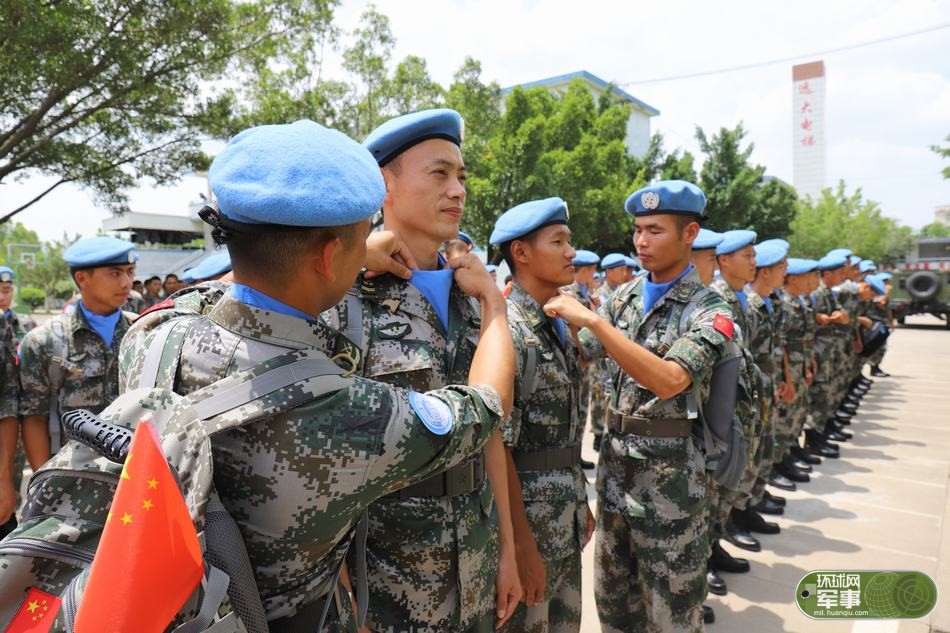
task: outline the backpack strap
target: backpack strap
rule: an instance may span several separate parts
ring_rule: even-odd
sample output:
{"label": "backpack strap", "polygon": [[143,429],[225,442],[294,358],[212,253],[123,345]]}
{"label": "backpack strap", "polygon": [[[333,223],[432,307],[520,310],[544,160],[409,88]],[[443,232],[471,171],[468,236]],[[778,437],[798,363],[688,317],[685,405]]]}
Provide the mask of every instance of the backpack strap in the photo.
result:
{"label": "backpack strap", "polygon": [[525,333],[526,357],[522,373],[521,388],[519,394],[522,405],[527,406],[528,401],[536,389],[537,385],[537,368],[538,362],[537,358],[540,341],[531,328],[527,327],[528,320],[521,306],[509,301],[509,305],[517,312],[519,319],[516,321]]}
{"label": "backpack strap", "polygon": [[51,453],[55,454],[63,446],[59,396],[65,380],[66,369],[65,367],[69,352],[69,338],[63,321],[66,316],[58,315],[49,322],[52,333],[51,342],[51,359],[48,371],[49,402],[48,427],[50,438]]}
{"label": "backpack strap", "polygon": [[172,389],[175,371],[171,371],[163,382],[168,384],[159,384],[160,370],[170,360],[174,357],[176,367],[184,342],[185,336],[178,336],[172,340],[173,345],[167,345],[174,332],[184,334],[191,322],[198,315],[190,315],[173,318],[167,321],[157,328],[146,352],[139,378],[138,388],[151,388],[156,387]]}
{"label": "backpack strap", "polygon": [[357,295],[348,293],[345,297],[345,302],[346,324],[343,334],[361,350],[363,350],[364,341],[363,322],[363,302]]}

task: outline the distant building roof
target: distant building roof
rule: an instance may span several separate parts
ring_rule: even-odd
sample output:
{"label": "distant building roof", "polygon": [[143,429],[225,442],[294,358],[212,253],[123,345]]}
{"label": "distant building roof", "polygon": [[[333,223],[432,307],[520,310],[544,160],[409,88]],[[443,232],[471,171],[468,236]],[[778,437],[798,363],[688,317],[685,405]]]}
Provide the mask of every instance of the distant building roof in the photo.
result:
{"label": "distant building roof", "polygon": [[136,248],[139,258],[136,265],[135,278],[140,279],[146,279],[152,276],[158,276],[163,278],[167,274],[172,273],[181,276],[185,269],[195,265],[208,254],[204,249],[160,249]]}
{"label": "distant building roof", "polygon": [[[567,83],[575,79],[583,79],[605,90],[610,88],[613,94],[645,111],[651,116],[656,116],[660,114],[659,110],[638,99],[616,86],[611,84],[587,71],[582,70],[575,72],[517,85],[524,89],[539,87],[544,87],[562,83]],[[506,95],[510,93],[515,86],[502,89],[501,94]]]}

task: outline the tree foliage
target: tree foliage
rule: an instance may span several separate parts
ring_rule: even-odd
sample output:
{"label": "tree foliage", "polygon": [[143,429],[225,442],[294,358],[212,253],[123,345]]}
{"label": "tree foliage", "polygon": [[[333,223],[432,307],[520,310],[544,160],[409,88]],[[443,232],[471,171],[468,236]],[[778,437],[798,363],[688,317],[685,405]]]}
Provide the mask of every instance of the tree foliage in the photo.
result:
{"label": "tree foliage", "polygon": [[65,183],[76,183],[92,190],[100,202],[119,212],[127,207],[125,190],[147,176],[159,184],[172,181],[188,170],[203,167],[207,161],[200,148],[202,133],[228,119],[235,99],[232,90],[214,96],[206,95],[208,82],[225,78],[240,87],[247,76],[281,74],[270,70],[277,62],[299,73],[318,38],[329,31],[334,0],[272,0],[266,3],[237,0],[208,0],[200,2],[146,2],[66,0],[41,2],[36,0],[6,0],[0,4],[0,76],[5,80],[0,102],[0,182],[42,173],[54,177],[53,184],[22,206],[0,210],[1,223]]}
{"label": "tree foliage", "polygon": [[925,238],[945,238],[950,237],[950,226],[939,221],[936,221],[922,227],[920,233],[920,237]]}
{"label": "tree foliage", "polygon": [[[931,146],[931,148],[937,154],[946,159],[950,160],[950,145],[943,147],[936,145]],[[944,179],[950,179],[950,165],[948,165],[943,168],[942,172]],[[950,142],[950,134],[945,139],[945,141]]]}
{"label": "tree foliage", "polygon": [[914,235],[909,227],[899,225],[895,219],[883,215],[877,202],[865,200],[859,188],[849,195],[842,180],[835,189],[825,188],[817,200],[803,199],[798,201],[798,212],[792,223],[791,250],[798,256],[819,258],[834,248],[846,246],[862,257],[881,263],[893,263],[905,256],[913,246]]}

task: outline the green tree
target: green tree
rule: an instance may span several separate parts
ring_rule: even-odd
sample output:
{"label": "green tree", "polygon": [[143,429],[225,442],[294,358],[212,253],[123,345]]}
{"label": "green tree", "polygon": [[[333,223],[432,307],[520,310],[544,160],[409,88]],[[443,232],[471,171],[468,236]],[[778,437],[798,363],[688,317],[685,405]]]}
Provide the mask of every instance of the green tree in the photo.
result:
{"label": "green tree", "polygon": [[[207,159],[199,149],[203,131],[221,129],[220,121],[230,119],[235,90],[242,89],[248,77],[267,73],[274,63],[302,67],[315,39],[329,31],[335,0],[274,0],[266,3],[237,0],[211,0],[207,2],[126,2],[119,0],[38,2],[34,0],[7,0],[0,4],[0,76],[5,80],[0,103],[0,182],[41,174],[55,176],[54,183],[22,205],[1,210],[0,224],[68,182],[90,189],[100,202],[119,212],[127,207],[125,190],[144,178],[167,184],[188,170],[206,166]],[[236,88],[210,95],[205,87],[224,78]]]}
{"label": "green tree", "polygon": [[78,236],[71,239],[65,237],[62,241],[47,242],[42,245],[42,252],[32,267],[21,266],[20,271],[20,276],[22,283],[41,288],[46,296],[58,296],[57,288],[62,289],[62,282],[67,281],[72,283],[68,265],[62,258],[62,253]]}
{"label": "green tree", "polygon": [[751,228],[758,210],[760,198],[760,186],[765,169],[761,166],[753,166],[748,163],[755,145],[750,144],[744,148],[740,146],[747,133],[740,122],[734,129],[722,128],[710,138],[700,127],[696,127],[696,138],[706,158],[701,170],[699,184],[708,198],[707,213],[709,217],[708,226],[714,230],[721,231],[739,228]]}
{"label": "green tree", "polygon": [[46,296],[45,292],[39,288],[31,286],[21,288],[18,294],[18,300],[29,306],[30,311],[34,311],[44,304]]}
{"label": "green tree", "polygon": [[[937,145],[934,145],[930,148],[937,154],[946,159],[950,159],[950,146],[945,147],[941,147]],[[950,179],[950,164],[942,170],[943,177],[946,179]],[[944,141],[950,142],[950,135],[948,135]]]}
{"label": "green tree", "polygon": [[879,263],[892,263],[903,257],[912,245],[912,231],[907,227],[902,227],[892,218],[883,215],[877,202],[864,199],[860,188],[848,195],[844,181],[840,181],[836,189],[825,188],[816,200],[806,199],[798,201],[798,211],[792,223],[791,249],[797,256],[819,258],[833,248],[847,247],[863,258],[871,259]]}
{"label": "green tree", "polygon": [[922,227],[919,237],[924,238],[945,238],[950,237],[950,226],[938,221],[936,221]]}

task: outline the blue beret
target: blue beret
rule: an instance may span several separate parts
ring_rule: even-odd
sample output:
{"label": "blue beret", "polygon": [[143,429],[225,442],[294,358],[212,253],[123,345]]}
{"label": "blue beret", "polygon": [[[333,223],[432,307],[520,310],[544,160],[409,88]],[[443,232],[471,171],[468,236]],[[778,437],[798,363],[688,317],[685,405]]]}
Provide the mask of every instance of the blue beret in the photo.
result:
{"label": "blue beret", "polygon": [[596,265],[600,259],[596,253],[588,250],[577,250],[573,263],[574,266]]}
{"label": "blue beret", "polygon": [[862,260],[859,265],[859,272],[864,273],[873,272],[877,270],[877,268],[874,262],[870,260]]}
{"label": "blue beret", "polygon": [[72,268],[91,268],[103,266],[126,265],[137,262],[138,256],[131,242],[113,237],[100,236],[81,239],[72,244],[62,255],[64,261]]}
{"label": "blue beret", "polygon": [[367,150],[345,135],[308,120],[302,120],[291,124],[258,126],[244,131],[234,137],[212,163],[209,172],[209,182],[221,213],[225,218],[242,223],[306,227],[325,227],[346,225],[368,219],[381,208],[385,194],[385,185],[378,167]]}
{"label": "blue beret", "polygon": [[189,270],[190,275],[195,279],[209,279],[224,274],[232,269],[230,255],[227,250],[221,250],[206,257],[193,268]]}
{"label": "blue beret", "polygon": [[396,117],[385,122],[372,131],[362,143],[372,154],[379,166],[383,166],[409,148],[426,140],[436,138],[445,139],[460,147],[464,136],[464,123],[460,114],[453,109],[428,109],[426,110]]}
{"label": "blue beret", "polygon": [[462,241],[471,246],[474,246],[474,244],[470,236],[469,236],[464,232],[460,230],[457,235],[457,239]]}
{"label": "blue beret", "polygon": [[640,262],[636,258],[630,257],[625,257],[625,264],[627,267],[640,268]]}
{"label": "blue beret", "polygon": [[11,268],[4,266],[0,266],[0,282],[15,282],[15,272]]}
{"label": "blue beret", "polygon": [[190,267],[184,271],[179,280],[184,283],[194,283],[197,279],[193,273],[196,267]]}
{"label": "blue beret", "polygon": [[789,258],[788,261],[787,275],[800,275],[816,271],[818,264],[817,260],[797,258]]}
{"label": "blue beret", "polygon": [[883,281],[886,281],[891,279],[893,275],[889,272],[881,272],[876,275],[876,276]]}
{"label": "blue beret", "polygon": [[716,248],[716,255],[724,255],[732,253],[755,242],[757,236],[756,232],[749,230],[730,230],[722,234],[723,238],[721,242]]}
{"label": "blue beret", "polygon": [[756,268],[763,268],[777,264],[783,260],[787,255],[787,250],[782,248],[781,245],[773,243],[755,245],[756,261]]}
{"label": "blue beret", "polygon": [[861,258],[855,255],[851,255],[849,258],[849,263],[853,266],[858,266],[862,260]]}
{"label": "blue beret", "polygon": [[566,202],[557,196],[544,199],[522,203],[510,209],[501,215],[496,222],[489,241],[493,245],[499,245],[524,236],[542,227],[555,224],[568,224],[569,214]]}
{"label": "blue beret", "polygon": [[627,258],[623,255],[619,253],[610,253],[603,258],[600,263],[602,269],[607,270],[613,268],[622,266],[627,267]]}
{"label": "blue beret", "polygon": [[883,278],[882,279],[876,275],[870,275],[864,279],[877,294],[886,294],[886,289]]}
{"label": "blue beret", "polygon": [[680,180],[669,180],[657,182],[634,192],[626,199],[625,208],[628,214],[638,216],[670,213],[692,215],[702,217],[707,200],[705,195],[699,187],[691,183]]}
{"label": "blue beret", "polygon": [[785,250],[786,254],[788,253],[790,246],[789,242],[783,239],[779,238],[772,238],[770,239],[764,240],[759,243],[761,245],[776,245],[780,247]]}
{"label": "blue beret", "polygon": [[723,241],[724,237],[722,234],[708,229],[701,228],[692,246],[693,250],[715,249]]}
{"label": "blue beret", "polygon": [[847,255],[840,253],[830,253],[821,258],[818,263],[818,269],[821,271],[829,271],[844,266],[847,261]]}
{"label": "blue beret", "polygon": [[838,249],[833,249],[826,254],[829,255],[840,255],[846,258],[851,257],[852,253],[851,249],[845,248],[836,248]]}

